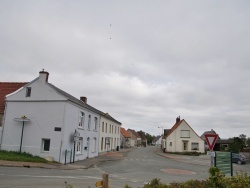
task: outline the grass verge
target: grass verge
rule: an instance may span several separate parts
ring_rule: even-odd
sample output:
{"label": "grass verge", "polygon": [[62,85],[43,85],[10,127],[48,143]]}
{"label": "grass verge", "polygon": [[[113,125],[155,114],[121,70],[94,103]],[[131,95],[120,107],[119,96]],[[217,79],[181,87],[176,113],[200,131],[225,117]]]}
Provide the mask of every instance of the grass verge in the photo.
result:
{"label": "grass verge", "polygon": [[34,156],[30,154],[25,152],[20,152],[22,153],[15,151],[7,151],[1,150],[0,153],[0,160],[13,161],[31,162],[43,163],[47,163],[49,162],[45,159],[38,156]]}

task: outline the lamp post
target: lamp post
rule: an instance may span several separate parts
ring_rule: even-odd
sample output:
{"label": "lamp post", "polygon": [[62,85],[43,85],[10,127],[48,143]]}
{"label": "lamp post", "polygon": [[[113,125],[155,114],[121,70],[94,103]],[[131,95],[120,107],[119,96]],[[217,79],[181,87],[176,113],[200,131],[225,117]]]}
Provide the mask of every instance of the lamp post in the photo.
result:
{"label": "lamp post", "polygon": [[163,126],[157,128],[162,128],[162,137],[163,135]]}
{"label": "lamp post", "polygon": [[22,144],[23,136],[24,126],[24,122],[28,122],[31,120],[29,119],[25,116],[20,117],[22,118],[14,118],[14,121],[22,122],[22,130],[21,135],[20,148],[19,152],[21,153]]}

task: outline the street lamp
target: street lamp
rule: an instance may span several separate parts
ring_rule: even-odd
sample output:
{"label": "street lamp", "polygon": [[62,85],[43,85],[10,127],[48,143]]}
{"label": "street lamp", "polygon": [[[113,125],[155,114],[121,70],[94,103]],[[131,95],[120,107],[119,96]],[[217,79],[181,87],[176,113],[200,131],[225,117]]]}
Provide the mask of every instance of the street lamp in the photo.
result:
{"label": "street lamp", "polygon": [[162,137],[163,135],[163,126],[157,128],[162,128]]}
{"label": "street lamp", "polygon": [[20,117],[22,118],[14,118],[14,121],[23,122],[22,125],[21,141],[20,144],[20,151],[19,152],[21,153],[22,144],[23,134],[24,126],[24,122],[28,122],[31,120],[29,119],[25,116]]}

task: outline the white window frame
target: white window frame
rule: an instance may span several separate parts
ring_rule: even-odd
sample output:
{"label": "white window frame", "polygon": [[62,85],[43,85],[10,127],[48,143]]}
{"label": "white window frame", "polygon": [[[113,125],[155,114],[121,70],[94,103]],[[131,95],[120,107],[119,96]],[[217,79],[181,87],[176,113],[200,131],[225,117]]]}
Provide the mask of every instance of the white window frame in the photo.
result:
{"label": "white window frame", "polygon": [[96,152],[97,144],[97,138],[95,136],[93,139],[92,152]]}
{"label": "white window frame", "polygon": [[31,97],[31,93],[32,89],[31,87],[26,87],[26,95],[25,96],[27,97]]}
{"label": "white window frame", "polygon": [[76,154],[82,154],[82,153],[83,149],[82,151],[83,147],[82,149],[83,145],[83,139],[81,138],[79,138],[79,140],[75,142],[76,152]]}
{"label": "white window frame", "polygon": [[190,130],[181,130],[180,133],[180,138],[190,138]]}
{"label": "white window frame", "polygon": [[191,145],[191,150],[199,150],[199,143],[197,142],[192,142]]}
{"label": "white window frame", "polygon": [[80,112],[79,120],[79,124],[78,127],[80,128],[84,128],[85,112],[84,114],[84,112]]}
{"label": "white window frame", "polygon": [[97,129],[98,118],[96,116],[94,119],[94,130],[98,130]]}
{"label": "white window frame", "polygon": [[88,120],[88,130],[92,129],[91,128],[91,115],[89,115]]}
{"label": "white window frame", "polygon": [[[50,143],[51,140],[47,138],[42,138],[42,144],[41,151],[44,152],[49,152],[50,150],[50,145],[51,141]],[[45,150],[44,146],[45,148],[45,142],[48,141],[49,141],[49,149],[47,150]]]}

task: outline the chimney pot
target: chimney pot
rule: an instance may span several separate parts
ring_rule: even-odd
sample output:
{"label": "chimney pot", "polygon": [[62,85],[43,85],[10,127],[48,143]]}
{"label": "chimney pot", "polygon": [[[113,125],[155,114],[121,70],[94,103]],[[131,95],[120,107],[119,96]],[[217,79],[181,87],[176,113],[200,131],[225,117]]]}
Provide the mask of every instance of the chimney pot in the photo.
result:
{"label": "chimney pot", "polygon": [[85,103],[87,104],[87,97],[83,97],[85,96],[81,97],[80,96],[80,100]]}
{"label": "chimney pot", "polygon": [[176,119],[176,123],[178,123],[180,121],[180,117],[179,115]]}
{"label": "chimney pot", "polygon": [[39,72],[39,77],[43,79],[45,81],[43,82],[48,82],[49,73],[46,71],[44,71],[44,68],[43,70]]}

